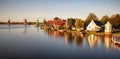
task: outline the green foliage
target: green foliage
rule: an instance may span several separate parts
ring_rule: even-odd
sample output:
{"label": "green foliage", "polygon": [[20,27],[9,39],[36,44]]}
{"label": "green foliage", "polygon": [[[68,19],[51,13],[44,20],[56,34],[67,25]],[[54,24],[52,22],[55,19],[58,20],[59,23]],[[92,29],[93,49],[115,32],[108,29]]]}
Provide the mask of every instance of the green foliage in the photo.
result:
{"label": "green foliage", "polygon": [[115,28],[120,28],[120,14],[118,14],[111,16],[111,17],[109,21],[113,26]]}
{"label": "green foliage", "polygon": [[105,25],[107,22],[108,21],[111,23],[114,28],[120,28],[120,14],[114,14],[116,15],[112,15],[110,18],[106,15],[102,17],[101,22]]}
{"label": "green foliage", "polygon": [[67,21],[67,29],[71,29],[73,23],[72,22],[72,18],[68,18]]}
{"label": "green foliage", "polygon": [[92,21],[90,20],[97,20],[98,22],[98,20],[97,16],[93,13],[90,13],[87,18],[85,22],[87,25]]}
{"label": "green foliage", "polygon": [[48,23],[44,18],[43,23],[44,25],[48,25]]}
{"label": "green foliage", "polygon": [[83,21],[80,19],[76,19],[76,20],[75,24],[76,28],[82,28],[83,26]]}
{"label": "green foliage", "polygon": [[58,17],[55,17],[54,20],[56,22],[60,21],[62,20]]}
{"label": "green foliage", "polygon": [[72,19],[72,25],[75,25],[75,21],[76,23],[75,19]]}
{"label": "green foliage", "polygon": [[110,20],[109,16],[105,15],[106,16],[103,16],[101,20],[102,24],[106,24],[108,20],[109,21]]}

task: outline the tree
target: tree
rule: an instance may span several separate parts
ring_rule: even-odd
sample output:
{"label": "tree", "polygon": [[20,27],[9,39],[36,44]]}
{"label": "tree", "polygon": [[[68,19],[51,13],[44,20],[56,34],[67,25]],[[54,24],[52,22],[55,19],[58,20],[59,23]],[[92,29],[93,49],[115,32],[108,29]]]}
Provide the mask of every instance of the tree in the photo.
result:
{"label": "tree", "polygon": [[56,22],[62,20],[58,17],[55,17],[54,20]]}
{"label": "tree", "polygon": [[116,14],[116,18],[118,18],[119,19],[119,23],[120,25],[120,14]]}
{"label": "tree", "polygon": [[91,21],[92,20],[97,20],[98,22],[98,20],[97,16],[93,13],[90,13],[85,21],[86,24],[88,25]]}
{"label": "tree", "polygon": [[[118,14],[114,15],[112,15],[109,21],[113,26],[115,28],[120,28],[120,15]],[[113,18],[113,16],[114,16],[114,17]]]}
{"label": "tree", "polygon": [[73,25],[72,20],[73,18],[68,18],[67,21],[67,29],[70,29],[71,31],[72,23]]}
{"label": "tree", "polygon": [[48,21],[47,23],[46,19],[44,19],[43,22],[44,25],[48,25]]}
{"label": "tree", "polygon": [[76,28],[82,28],[83,26],[83,21],[80,19],[76,19],[76,20],[75,24]]}
{"label": "tree", "polygon": [[72,25],[74,26],[76,21],[74,21],[76,20],[72,18]]}
{"label": "tree", "polygon": [[110,19],[108,15],[104,15],[106,16],[103,16],[101,20],[102,24],[106,24],[108,20],[109,22]]}

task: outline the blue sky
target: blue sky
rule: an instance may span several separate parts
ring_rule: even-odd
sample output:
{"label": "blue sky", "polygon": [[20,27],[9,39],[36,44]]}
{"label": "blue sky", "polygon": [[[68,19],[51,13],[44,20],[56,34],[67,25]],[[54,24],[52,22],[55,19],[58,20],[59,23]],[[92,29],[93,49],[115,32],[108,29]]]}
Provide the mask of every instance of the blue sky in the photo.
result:
{"label": "blue sky", "polygon": [[10,17],[11,21],[23,21],[25,17],[29,19],[29,21],[36,21],[36,20],[38,17],[40,21],[44,19],[44,18],[49,19],[51,19],[57,16],[58,17],[66,19],[66,18],[73,17],[73,18],[75,17],[80,18],[84,20],[86,19],[89,14],[90,13],[94,13],[98,16],[99,20],[102,16],[107,15],[111,16],[113,14],[120,13],[120,0],[0,0],[0,21],[7,21]]}

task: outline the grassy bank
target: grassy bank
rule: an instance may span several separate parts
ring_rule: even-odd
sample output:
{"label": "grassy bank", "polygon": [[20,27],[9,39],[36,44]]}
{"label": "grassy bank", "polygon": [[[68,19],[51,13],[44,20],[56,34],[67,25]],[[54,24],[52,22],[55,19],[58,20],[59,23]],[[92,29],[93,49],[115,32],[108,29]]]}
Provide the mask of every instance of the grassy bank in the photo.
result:
{"label": "grassy bank", "polygon": [[113,34],[120,34],[120,32],[113,32]]}

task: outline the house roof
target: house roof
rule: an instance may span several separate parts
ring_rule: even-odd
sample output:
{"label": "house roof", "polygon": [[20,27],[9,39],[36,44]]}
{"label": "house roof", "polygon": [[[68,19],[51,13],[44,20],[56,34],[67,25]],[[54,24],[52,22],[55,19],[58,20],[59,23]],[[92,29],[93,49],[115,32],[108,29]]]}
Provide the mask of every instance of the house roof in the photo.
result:
{"label": "house roof", "polygon": [[61,21],[59,21],[55,23],[56,25],[63,26],[65,25],[65,22]]}
{"label": "house roof", "polygon": [[93,20],[97,26],[102,26],[103,24],[99,21]]}
{"label": "house roof", "polygon": [[112,26],[112,25],[109,21],[104,25],[107,26]]}
{"label": "house roof", "polygon": [[48,22],[50,25],[54,25],[54,21],[52,20],[48,20]]}
{"label": "house roof", "polygon": [[102,27],[102,23],[99,21],[92,20],[87,27],[86,31],[87,30],[98,31],[100,31],[98,30]]}
{"label": "house roof", "polygon": [[55,25],[53,24],[60,26],[64,26],[65,25],[65,21],[60,21],[48,20],[49,25]]}

